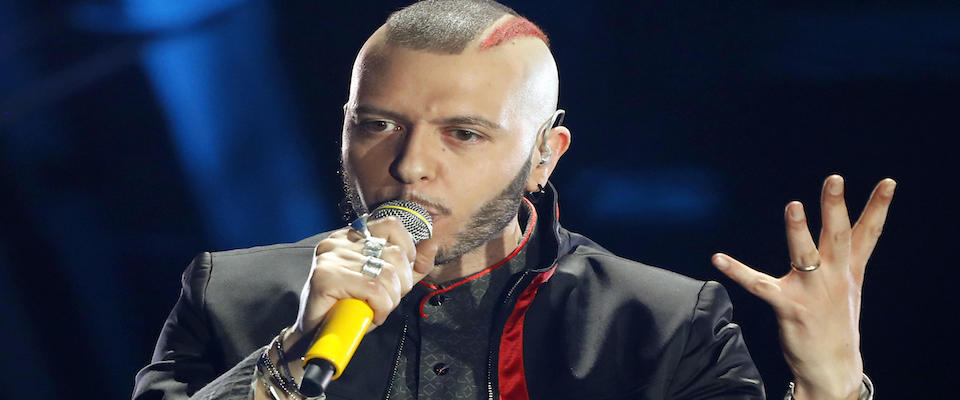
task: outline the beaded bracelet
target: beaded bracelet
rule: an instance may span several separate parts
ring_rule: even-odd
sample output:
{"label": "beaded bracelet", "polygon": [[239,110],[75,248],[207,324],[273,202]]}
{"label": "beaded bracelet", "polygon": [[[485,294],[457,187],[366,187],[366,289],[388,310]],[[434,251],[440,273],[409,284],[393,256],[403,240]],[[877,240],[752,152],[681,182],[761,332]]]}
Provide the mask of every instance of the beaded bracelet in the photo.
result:
{"label": "beaded bracelet", "polygon": [[258,358],[258,362],[255,367],[255,371],[258,381],[262,384],[271,400],[281,400],[288,399],[288,396],[282,396],[277,393],[277,389],[272,380],[273,379],[268,378],[261,365]]}
{"label": "beaded bracelet", "polygon": [[[276,382],[287,397],[297,400],[323,400],[326,398],[325,394],[315,397],[307,397],[299,392],[299,388],[287,364],[286,356],[282,344],[282,340],[287,328],[284,328],[277,337],[272,340],[270,344],[261,355],[257,364],[259,372],[261,367],[269,374],[272,381]],[[276,349],[278,357],[278,362],[283,371],[283,374],[271,360],[269,354],[270,347]],[[271,392],[275,391],[273,383],[265,382],[265,384]],[[262,377],[266,378],[265,374],[261,373]],[[276,396],[272,392],[271,395]]]}
{"label": "beaded bracelet", "polygon": [[283,376],[270,359],[269,355],[269,351],[264,351],[261,355],[258,361],[258,367],[264,368],[274,382],[276,382],[279,386],[289,397],[299,393],[298,389],[292,379],[289,379]]}

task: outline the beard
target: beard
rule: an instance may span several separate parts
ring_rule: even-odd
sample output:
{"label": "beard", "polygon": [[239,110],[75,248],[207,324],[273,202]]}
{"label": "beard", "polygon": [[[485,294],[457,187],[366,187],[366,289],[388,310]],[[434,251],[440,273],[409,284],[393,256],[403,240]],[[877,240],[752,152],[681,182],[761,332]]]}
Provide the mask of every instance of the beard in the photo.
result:
{"label": "beard", "polygon": [[455,261],[465,254],[475,249],[501,234],[508,224],[517,216],[524,194],[524,187],[533,162],[529,159],[508,185],[494,198],[483,204],[477,212],[472,215],[466,228],[456,234],[457,241],[450,247],[437,249],[435,265],[442,265]]}
{"label": "beard", "polygon": [[[524,195],[524,189],[527,177],[532,167],[532,159],[528,156],[527,161],[507,186],[497,196],[483,204],[470,218],[465,228],[456,234],[456,241],[453,245],[439,248],[435,260],[435,265],[447,264],[458,260],[465,254],[496,238],[518,214]],[[341,165],[341,175],[347,204],[357,216],[369,212],[357,188],[356,180],[353,175],[348,169]]]}

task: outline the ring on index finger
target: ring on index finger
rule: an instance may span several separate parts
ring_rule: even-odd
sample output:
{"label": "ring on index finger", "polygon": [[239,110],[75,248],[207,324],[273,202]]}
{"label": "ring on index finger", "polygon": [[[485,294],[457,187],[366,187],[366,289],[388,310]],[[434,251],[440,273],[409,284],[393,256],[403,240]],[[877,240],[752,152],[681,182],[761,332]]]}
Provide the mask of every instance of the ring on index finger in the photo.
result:
{"label": "ring on index finger", "polygon": [[365,275],[371,278],[377,278],[381,273],[385,262],[377,257],[367,256],[362,266],[361,272]]}
{"label": "ring on index finger", "polygon": [[807,265],[798,265],[791,261],[790,265],[794,269],[798,271],[804,272],[808,272],[813,271],[819,268],[820,267],[820,263],[819,261],[813,264]]}
{"label": "ring on index finger", "polygon": [[366,256],[370,256],[375,258],[379,258],[381,256],[383,249],[387,242],[386,239],[381,238],[372,236],[367,236],[363,243],[362,254]]}

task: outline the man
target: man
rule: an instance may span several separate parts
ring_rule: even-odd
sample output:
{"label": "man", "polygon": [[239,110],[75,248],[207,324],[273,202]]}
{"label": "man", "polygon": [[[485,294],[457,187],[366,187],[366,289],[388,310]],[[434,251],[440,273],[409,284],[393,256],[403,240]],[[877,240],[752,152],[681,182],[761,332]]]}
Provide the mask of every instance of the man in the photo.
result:
{"label": "man", "polygon": [[[557,69],[542,31],[507,7],[488,1],[428,0],[396,12],[367,40],[356,59],[344,115],[342,154],[344,187],[358,215],[385,201],[401,199],[423,204],[434,219],[433,237],[417,244],[395,217],[368,221],[369,235],[387,240],[376,256],[363,255],[372,238],[350,227],[321,234],[296,243],[199,255],[183,275],[183,291],[160,336],[153,362],[138,374],[134,398],[299,398],[300,359],[330,308],[340,299],[364,299],[374,311],[374,327],[363,340],[348,368],[328,388],[326,399],[495,399],[659,399],[764,398],[763,384],[731,315],[730,301],[718,283],[697,281],[617,257],[585,237],[566,231],[557,223],[556,193],[547,180],[571,142],[571,131],[559,124]],[[783,351],[796,379],[792,395],[799,399],[854,399],[871,397],[859,350],[859,295],[865,264],[880,233],[895,183],[888,179],[879,183],[858,223],[851,229],[844,204],[842,178],[832,175],[825,182],[821,205],[824,223],[819,247],[812,241],[801,204],[793,202],[785,210],[792,271],[780,280],[764,275],[723,254],[711,258],[717,268],[774,307],[780,324]]]}

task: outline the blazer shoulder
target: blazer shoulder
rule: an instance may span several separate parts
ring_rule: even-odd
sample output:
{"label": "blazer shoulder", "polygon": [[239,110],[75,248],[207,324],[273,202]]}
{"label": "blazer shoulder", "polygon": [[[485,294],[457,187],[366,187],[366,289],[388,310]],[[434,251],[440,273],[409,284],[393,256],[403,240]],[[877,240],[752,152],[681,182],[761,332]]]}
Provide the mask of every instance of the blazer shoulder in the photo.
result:
{"label": "blazer shoulder", "polygon": [[678,296],[687,297],[694,301],[703,288],[709,282],[689,277],[670,270],[625,258],[612,253],[598,246],[579,245],[571,253],[561,258],[558,272],[564,271],[576,275],[583,281],[601,279],[605,281],[609,280],[612,287],[625,291],[638,294],[644,293],[659,297],[673,297]]}
{"label": "blazer shoulder", "polygon": [[319,241],[328,236],[331,232],[325,232],[291,243],[284,243],[221,251],[209,252],[209,266],[216,273],[227,273],[228,271],[238,273],[247,272],[250,267],[256,268],[267,265],[280,266],[291,258],[302,259],[305,255],[309,256]]}
{"label": "blazer shoulder", "polygon": [[645,315],[665,327],[669,326],[679,329],[688,324],[701,312],[717,312],[728,315],[733,310],[723,285],[713,281],[699,280],[662,268],[620,257],[599,247],[579,246],[561,258],[556,271],[549,281],[546,300],[553,304],[579,304],[594,311],[612,310],[625,307],[629,309],[635,308],[643,311],[635,315]]}
{"label": "blazer shoulder", "polygon": [[260,300],[271,296],[289,292],[298,293],[310,270],[313,250],[318,242],[327,236],[327,232],[292,243],[277,244],[209,253],[208,259],[209,266],[205,297],[213,304],[237,304]]}
{"label": "blazer shoulder", "polygon": [[315,245],[327,235],[320,234],[297,242],[205,253],[207,282],[203,290],[203,309],[212,337],[216,338],[216,346],[222,359],[218,362],[226,367],[238,363],[251,352],[267,343],[283,327],[295,320],[300,293],[309,274]]}
{"label": "blazer shoulder", "polygon": [[233,257],[256,256],[266,252],[268,256],[275,252],[280,252],[298,249],[309,248],[315,247],[318,242],[328,236],[331,232],[326,232],[308,237],[295,242],[265,245],[246,248],[218,251],[210,252],[214,257]]}

